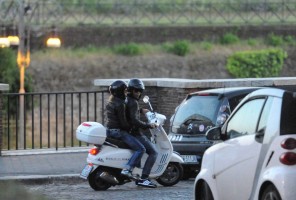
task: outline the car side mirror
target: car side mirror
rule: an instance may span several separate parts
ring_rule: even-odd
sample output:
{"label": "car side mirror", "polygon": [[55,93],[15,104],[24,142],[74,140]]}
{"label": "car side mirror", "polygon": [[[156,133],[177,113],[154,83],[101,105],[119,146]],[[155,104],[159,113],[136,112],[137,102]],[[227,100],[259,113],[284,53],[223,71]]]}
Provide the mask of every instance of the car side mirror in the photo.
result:
{"label": "car side mirror", "polygon": [[210,128],[206,133],[206,138],[209,140],[221,140],[221,127],[212,127],[214,128]]}

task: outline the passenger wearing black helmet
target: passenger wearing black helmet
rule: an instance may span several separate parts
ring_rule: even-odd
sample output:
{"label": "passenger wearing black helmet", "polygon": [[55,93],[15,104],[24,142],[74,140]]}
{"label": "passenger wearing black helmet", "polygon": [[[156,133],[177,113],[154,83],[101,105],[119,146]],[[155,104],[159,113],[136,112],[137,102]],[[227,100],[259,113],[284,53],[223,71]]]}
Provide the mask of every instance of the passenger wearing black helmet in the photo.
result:
{"label": "passenger wearing black helmet", "polygon": [[148,157],[144,165],[141,177],[141,179],[137,180],[136,183],[137,185],[147,187],[154,188],[158,186],[150,180],[148,178],[152,168],[156,160],[157,156],[157,151],[151,142],[141,131],[141,129],[147,129],[154,128],[158,125],[154,124],[150,124],[140,120],[140,113],[145,113],[149,110],[145,109],[140,109],[138,102],[145,87],[142,81],[138,79],[132,79],[128,82],[128,86],[127,109],[127,117],[130,124],[132,128],[130,133],[137,138],[144,146],[148,155]]}
{"label": "passenger wearing black helmet", "polygon": [[128,133],[130,131],[131,127],[127,120],[126,113],[126,106],[127,84],[121,80],[117,80],[109,86],[109,90],[111,95],[108,102],[106,106],[107,122],[106,127],[107,125],[107,136],[115,138],[120,139],[124,142],[129,145],[130,148],[134,150],[134,152],[132,156],[121,173],[122,174],[131,178],[133,177],[131,173],[134,167],[140,162],[141,158],[145,151],[144,147],[135,137]]}

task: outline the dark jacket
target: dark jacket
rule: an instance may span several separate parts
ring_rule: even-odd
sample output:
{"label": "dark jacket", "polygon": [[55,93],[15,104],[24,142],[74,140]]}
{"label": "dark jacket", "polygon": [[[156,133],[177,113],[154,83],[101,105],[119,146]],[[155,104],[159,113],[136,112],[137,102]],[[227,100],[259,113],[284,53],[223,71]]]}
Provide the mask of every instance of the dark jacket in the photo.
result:
{"label": "dark jacket", "polygon": [[111,96],[106,106],[107,122],[106,124],[107,128],[112,129],[120,129],[124,130],[129,131],[131,127],[130,126],[127,120],[126,115],[126,104],[125,100],[119,98],[114,96]]}
{"label": "dark jacket", "polygon": [[147,122],[144,122],[140,120],[140,110],[138,100],[133,97],[128,95],[127,100],[127,117],[129,122],[131,126],[132,127],[131,132],[133,135],[142,135],[140,128],[141,129],[147,129],[151,127]]}

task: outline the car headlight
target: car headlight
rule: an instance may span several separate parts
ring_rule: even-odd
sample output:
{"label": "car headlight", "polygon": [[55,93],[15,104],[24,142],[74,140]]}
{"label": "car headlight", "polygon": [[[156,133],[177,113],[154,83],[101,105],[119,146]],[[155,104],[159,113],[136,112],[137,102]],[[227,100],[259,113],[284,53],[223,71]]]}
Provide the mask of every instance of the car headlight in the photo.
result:
{"label": "car headlight", "polygon": [[217,119],[217,125],[223,125],[225,121],[226,121],[229,115],[225,113],[223,113],[219,115]]}

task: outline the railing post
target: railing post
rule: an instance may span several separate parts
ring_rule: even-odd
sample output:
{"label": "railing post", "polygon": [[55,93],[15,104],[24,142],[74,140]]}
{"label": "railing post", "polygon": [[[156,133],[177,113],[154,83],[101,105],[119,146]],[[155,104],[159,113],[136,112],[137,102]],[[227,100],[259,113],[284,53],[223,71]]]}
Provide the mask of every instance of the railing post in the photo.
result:
{"label": "railing post", "polygon": [[3,131],[3,125],[2,122],[3,124],[2,115],[3,106],[2,105],[3,97],[0,92],[0,157],[2,154],[2,145]]}
{"label": "railing post", "polygon": [[102,120],[102,125],[104,125],[104,121],[105,123],[104,118],[105,114],[104,116],[105,109],[104,111],[105,105],[104,96],[104,92],[102,92],[102,114],[101,112]]}

